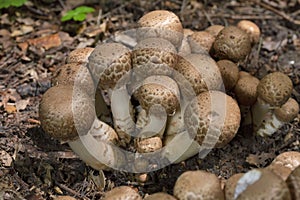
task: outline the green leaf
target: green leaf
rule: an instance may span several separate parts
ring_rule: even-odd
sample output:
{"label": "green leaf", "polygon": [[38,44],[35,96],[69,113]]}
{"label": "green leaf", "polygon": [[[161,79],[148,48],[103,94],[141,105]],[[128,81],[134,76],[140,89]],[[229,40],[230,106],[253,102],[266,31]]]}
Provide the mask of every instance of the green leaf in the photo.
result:
{"label": "green leaf", "polygon": [[86,17],[86,14],[82,13],[80,13],[78,14],[72,18],[76,21],[84,21]]}
{"label": "green leaf", "polygon": [[67,21],[72,19],[76,21],[81,21],[85,20],[87,12],[88,13],[90,13],[95,11],[95,9],[90,7],[85,6],[82,6],[78,7],[76,9],[70,10],[63,16],[62,16],[61,20],[62,22]]}
{"label": "green leaf", "polygon": [[5,8],[9,8],[7,7],[14,6],[19,7],[23,5],[27,0],[0,0],[0,9]]}
{"label": "green leaf", "polygon": [[74,10],[78,13],[90,13],[95,11],[95,9],[91,7],[85,6],[81,6],[79,7],[78,7]]}

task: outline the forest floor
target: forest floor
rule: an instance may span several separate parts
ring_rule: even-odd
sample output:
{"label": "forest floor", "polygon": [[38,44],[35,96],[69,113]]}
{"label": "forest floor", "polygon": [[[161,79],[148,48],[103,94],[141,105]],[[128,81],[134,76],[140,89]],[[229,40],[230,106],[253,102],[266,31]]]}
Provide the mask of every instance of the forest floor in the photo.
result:
{"label": "forest floor", "polygon": [[[196,30],[202,30],[212,24],[233,25],[243,19],[253,20],[260,28],[262,33],[260,44],[254,46],[249,59],[241,65],[240,69],[247,71],[259,78],[273,71],[281,71],[290,77],[293,82],[294,88],[292,96],[300,103],[300,2],[296,0],[257,0],[243,1],[235,0],[189,1],[165,0],[149,1],[139,0],[107,1],[103,0],[98,3],[91,1],[45,0],[39,1],[31,0],[21,7],[12,7],[0,10],[0,199],[27,199],[31,200],[44,199],[50,199],[61,194],[73,196],[79,199],[99,199],[105,191],[120,185],[128,185],[137,189],[141,195],[149,194],[160,191],[171,193],[177,177],[186,170],[203,169],[213,173],[222,179],[226,179],[233,174],[240,172],[245,172],[252,168],[267,166],[279,153],[292,150],[300,152],[300,115],[293,121],[283,127],[272,136],[267,138],[256,137],[244,130],[240,130],[236,137],[224,148],[212,150],[207,157],[201,160],[196,156],[184,162],[149,173],[149,180],[144,183],[140,183],[135,175],[119,171],[99,172],[85,165],[71,150],[67,144],[62,144],[46,135],[41,128],[38,113],[38,106],[43,94],[51,85],[51,79],[56,69],[65,63],[68,55],[72,50],[82,47],[94,47],[99,43],[109,38],[116,32],[135,28],[137,20],[144,14],[154,9],[164,9],[172,11],[179,16],[184,27]],[[93,7],[97,10],[88,16],[84,22],[60,21],[62,15],[80,3]]]}

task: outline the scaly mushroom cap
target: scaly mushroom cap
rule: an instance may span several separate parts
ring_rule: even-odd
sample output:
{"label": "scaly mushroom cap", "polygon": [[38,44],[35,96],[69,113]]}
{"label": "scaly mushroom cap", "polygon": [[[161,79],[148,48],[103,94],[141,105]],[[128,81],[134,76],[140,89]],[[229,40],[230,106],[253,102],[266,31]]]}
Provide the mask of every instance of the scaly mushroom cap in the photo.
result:
{"label": "scaly mushroom cap", "polygon": [[286,180],[289,175],[296,167],[300,166],[300,152],[292,151],[287,151],[289,152],[285,152],[278,155],[267,168],[271,170],[278,175],[284,180]]}
{"label": "scaly mushroom cap", "polygon": [[249,34],[252,44],[258,43],[260,36],[260,30],[258,26],[253,22],[248,20],[242,20],[238,22],[237,27],[243,30],[248,34]]}
{"label": "scaly mushroom cap", "polygon": [[199,171],[187,171],[180,175],[177,180],[175,184],[173,192],[175,197],[176,197],[180,200],[188,200],[192,199],[207,200],[224,200],[224,195],[222,190],[221,187],[220,181],[215,174],[210,173],[202,170],[197,170]]}
{"label": "scaly mushroom cap", "polygon": [[[73,91],[73,85],[57,85],[47,90],[43,96],[39,106],[39,115],[41,123],[43,130],[51,136],[57,139],[64,141],[68,141],[76,139],[78,137],[78,133],[87,133],[94,121],[94,105],[91,97],[83,91]],[[74,115],[73,111],[81,113],[82,118],[80,120],[81,123],[75,126]]]}
{"label": "scaly mushroom cap", "polygon": [[[209,55],[201,54],[190,54],[179,58],[177,65],[173,68],[177,71],[175,72],[180,74],[190,83],[193,88],[196,95],[202,92],[209,90],[221,90],[222,80],[221,74],[218,67],[216,63]],[[182,78],[179,78],[180,82]],[[176,74],[173,76],[177,76]]]}
{"label": "scaly mushroom cap", "polygon": [[145,200],[176,200],[176,198],[166,193],[160,192],[156,193],[155,193],[148,196],[143,199]]}
{"label": "scaly mushroom cap", "polygon": [[210,33],[215,39],[216,37],[220,31],[225,27],[221,25],[212,25],[208,27],[204,30]]}
{"label": "scaly mushroom cap", "polygon": [[[184,121],[188,131],[190,135],[196,134],[195,139],[201,146],[209,130],[211,135],[208,135],[209,143],[215,145],[216,148],[220,148],[223,147],[231,141],[236,134],[240,125],[241,116],[239,107],[236,101],[231,97],[222,92],[218,91],[209,91],[201,93],[196,97],[195,97],[187,107],[184,114]],[[219,134],[221,135],[214,135]]]}
{"label": "scaly mushroom cap", "polygon": [[225,199],[228,200],[235,200],[234,196],[235,192],[235,189],[237,185],[238,180],[245,174],[243,173],[233,174],[225,183],[225,187],[224,189],[225,195]]}
{"label": "scaly mushroom cap", "polygon": [[285,181],[271,171],[266,169],[254,169],[244,174],[239,180],[237,185],[235,189],[235,198],[233,199],[240,200],[256,200],[260,199],[269,200],[291,200],[289,190]]}
{"label": "scaly mushroom cap", "polygon": [[130,71],[131,67],[131,53],[130,49],[119,43],[104,43],[96,46],[96,47],[89,57],[88,67],[94,79],[94,81],[98,82],[98,88],[105,90],[114,88],[116,84],[119,80],[121,78]]}
{"label": "scaly mushroom cap", "polygon": [[225,87],[226,91],[233,89],[237,82],[239,77],[239,70],[236,64],[229,60],[219,60],[217,63],[218,66],[223,80],[223,83]]}
{"label": "scaly mushroom cap", "polygon": [[190,36],[188,38],[189,43],[191,48],[191,52],[194,53],[209,53],[213,43],[215,39],[215,37],[208,32],[206,31],[194,31],[194,33]]}
{"label": "scaly mushroom cap", "polygon": [[251,50],[251,42],[249,37],[247,33],[244,31],[234,26],[229,26],[222,29],[217,36],[213,45],[213,53],[212,51],[213,56],[220,60],[221,59],[228,59],[233,61],[234,62],[238,62],[244,60]]}
{"label": "scaly mushroom cap", "polygon": [[242,74],[235,85],[234,92],[238,101],[240,105],[249,106],[253,105],[256,102],[257,98],[257,87],[260,81],[255,77],[249,74],[248,73],[243,75],[243,72],[239,73]]}
{"label": "scaly mushroom cap", "polygon": [[136,90],[134,94],[134,96],[139,102],[143,109],[145,109],[148,113],[152,105],[158,104],[165,108],[166,109],[166,113],[170,115],[174,114],[179,106],[179,100],[180,98],[179,89],[175,81],[172,79],[166,76],[150,76],[143,81],[143,85]]}
{"label": "scaly mushroom cap", "polygon": [[294,169],[290,175],[288,177],[286,181],[287,184],[289,188],[292,199],[293,200],[295,200],[300,199],[300,166],[298,166],[298,167]]}
{"label": "scaly mushroom cap", "polygon": [[268,104],[274,106],[279,106],[279,107],[285,103],[290,97],[292,92],[293,86],[291,79],[286,75],[280,72],[273,72],[263,77],[257,87],[257,93],[259,98]]}
{"label": "scaly mushroom cap", "polygon": [[120,187],[116,187],[109,191],[104,194],[104,199],[102,200],[142,200],[142,197],[132,188],[128,186],[118,186]]}
{"label": "scaly mushroom cap", "polygon": [[177,61],[177,52],[175,47],[169,41],[162,38],[148,38],[141,41],[134,47],[132,55],[132,63],[133,69],[139,79],[141,79],[151,75],[172,75],[172,69],[176,65]]}
{"label": "scaly mushroom cap", "polygon": [[88,47],[84,47],[86,48],[78,48],[70,52],[70,53],[67,59],[67,63],[81,63],[85,64],[88,63],[88,58],[94,49],[95,48]]}
{"label": "scaly mushroom cap", "polygon": [[137,30],[137,37],[138,41],[145,40],[143,39],[150,38],[163,38],[169,41],[175,46],[178,48],[181,44],[181,43],[183,36],[183,28],[181,23],[180,20],[177,15],[172,12],[165,10],[156,10],[148,13],[141,17],[138,22],[139,27]]}
{"label": "scaly mushroom cap", "polygon": [[298,102],[294,99],[293,98],[289,98],[287,102],[283,104],[280,108],[275,109],[274,113],[279,120],[283,122],[289,122],[296,118],[299,112],[299,106]]}

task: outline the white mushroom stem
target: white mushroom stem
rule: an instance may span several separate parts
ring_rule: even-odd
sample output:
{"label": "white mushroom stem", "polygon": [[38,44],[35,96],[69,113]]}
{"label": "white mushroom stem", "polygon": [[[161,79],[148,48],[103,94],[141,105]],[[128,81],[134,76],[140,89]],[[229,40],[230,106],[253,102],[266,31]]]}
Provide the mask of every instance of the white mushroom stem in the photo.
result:
{"label": "white mushroom stem", "polygon": [[257,131],[258,128],[262,123],[265,118],[267,118],[267,115],[271,115],[270,110],[273,109],[271,105],[267,103],[260,98],[258,97],[256,102],[251,108],[251,114],[250,111],[248,115],[252,115],[252,122],[254,127],[254,131]]}

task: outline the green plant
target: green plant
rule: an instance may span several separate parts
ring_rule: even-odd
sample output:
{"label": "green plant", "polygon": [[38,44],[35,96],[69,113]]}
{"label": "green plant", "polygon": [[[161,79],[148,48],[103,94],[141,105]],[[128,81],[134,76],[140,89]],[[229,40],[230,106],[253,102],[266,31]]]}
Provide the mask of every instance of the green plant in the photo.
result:
{"label": "green plant", "polygon": [[19,7],[23,5],[27,0],[0,0],[0,9],[5,8],[7,8],[11,6]]}
{"label": "green plant", "polygon": [[70,10],[63,16],[62,16],[61,20],[62,22],[71,20],[72,18],[75,21],[82,21],[86,19],[86,14],[94,12],[95,10],[94,8],[86,6],[82,6],[78,7],[72,10]]}

